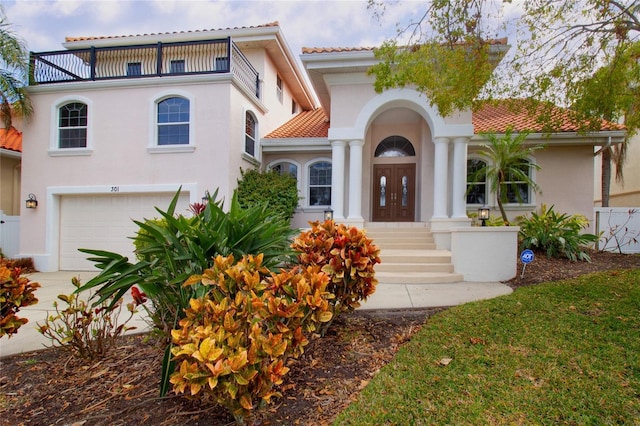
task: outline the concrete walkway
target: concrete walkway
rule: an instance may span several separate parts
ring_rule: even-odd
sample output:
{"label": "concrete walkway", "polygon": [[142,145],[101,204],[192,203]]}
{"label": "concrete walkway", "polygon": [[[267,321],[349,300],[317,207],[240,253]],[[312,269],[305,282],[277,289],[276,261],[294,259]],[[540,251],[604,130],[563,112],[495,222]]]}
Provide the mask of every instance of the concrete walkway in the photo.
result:
{"label": "concrete walkway", "polygon": [[[486,283],[461,282],[442,284],[378,284],[376,292],[359,309],[377,310],[394,309],[407,309],[454,306],[474,301],[492,298],[512,293],[512,289],[505,284],[494,282]],[[50,342],[36,330],[36,324],[44,321],[48,314],[56,314],[52,304],[59,294],[71,294],[75,289],[71,282],[71,277],[78,276],[83,284],[95,276],[96,272],[68,272],[36,273],[29,275],[31,281],[38,282],[41,286],[35,293],[39,301],[36,305],[23,308],[18,312],[18,317],[30,319],[28,323],[22,326],[17,333],[10,338],[5,336],[0,339],[0,357],[42,349]],[[136,314],[127,326],[136,326],[135,333],[147,330],[148,326],[141,314]],[[131,295],[127,294],[125,303],[131,302]]]}

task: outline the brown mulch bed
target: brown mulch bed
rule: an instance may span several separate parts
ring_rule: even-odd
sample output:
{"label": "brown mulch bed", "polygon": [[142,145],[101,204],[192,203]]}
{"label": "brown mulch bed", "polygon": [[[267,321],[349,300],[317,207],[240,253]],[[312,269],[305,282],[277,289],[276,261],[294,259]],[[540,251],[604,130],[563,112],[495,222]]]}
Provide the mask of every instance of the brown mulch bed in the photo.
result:
{"label": "brown mulch bed", "polygon": [[[0,425],[233,425],[233,419],[221,408],[202,405],[171,394],[163,398],[157,396],[162,352],[144,335],[124,337],[119,348],[100,361],[89,363],[72,358],[62,349],[49,349],[0,359]],[[443,309],[397,311],[359,311],[337,319],[327,336],[312,341],[301,358],[290,362],[291,369],[282,388],[283,397],[275,400],[259,420],[260,425],[328,425],[342,409],[351,402],[381,367],[389,362],[402,344],[411,338],[428,317]],[[538,255],[532,264],[527,266],[521,279],[522,265],[518,267],[518,276],[507,283],[515,288],[547,281],[569,278],[587,273],[615,269],[640,268],[640,255],[624,255],[608,253],[593,253],[592,263],[550,259]]]}

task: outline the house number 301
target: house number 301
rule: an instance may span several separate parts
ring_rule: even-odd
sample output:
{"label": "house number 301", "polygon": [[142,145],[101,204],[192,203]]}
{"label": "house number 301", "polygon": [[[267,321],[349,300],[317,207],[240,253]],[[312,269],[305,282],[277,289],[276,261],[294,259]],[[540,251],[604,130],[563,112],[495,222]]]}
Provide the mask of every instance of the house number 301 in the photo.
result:
{"label": "house number 301", "polygon": [[113,186],[112,185],[111,190],[110,192],[114,193],[115,192],[119,192],[120,189],[119,186]]}

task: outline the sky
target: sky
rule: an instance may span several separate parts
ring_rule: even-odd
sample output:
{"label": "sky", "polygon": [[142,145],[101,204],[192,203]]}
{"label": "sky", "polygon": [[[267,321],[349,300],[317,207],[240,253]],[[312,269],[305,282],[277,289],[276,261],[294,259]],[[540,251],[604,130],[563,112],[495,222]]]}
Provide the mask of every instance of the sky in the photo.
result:
{"label": "sky", "polygon": [[389,1],[382,19],[376,19],[373,12],[367,9],[367,0],[270,0],[231,0],[225,1],[199,0],[0,0],[14,32],[25,41],[29,50],[36,52],[62,50],[65,37],[121,35],[212,29],[258,25],[278,21],[290,48],[296,57],[300,56],[302,47],[373,47],[396,35],[397,22],[405,22],[424,11],[424,2],[414,0],[398,1]]}

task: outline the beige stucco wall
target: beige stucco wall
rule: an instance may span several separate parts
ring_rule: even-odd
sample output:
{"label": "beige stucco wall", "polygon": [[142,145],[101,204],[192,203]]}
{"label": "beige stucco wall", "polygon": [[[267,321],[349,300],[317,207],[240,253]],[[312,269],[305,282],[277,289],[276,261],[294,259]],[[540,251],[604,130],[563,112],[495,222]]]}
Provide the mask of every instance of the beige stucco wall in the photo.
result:
{"label": "beige stucco wall", "polygon": [[[505,205],[509,219],[513,221],[517,217],[529,214],[533,211],[539,211],[539,205],[546,204],[548,208],[553,204],[555,212],[573,214],[582,214],[593,222],[593,203],[590,201],[593,195],[593,181],[594,177],[593,160],[593,147],[587,145],[574,147],[564,146],[555,146],[550,141],[545,149],[537,151],[532,160],[540,166],[539,170],[533,171],[534,178],[540,188],[540,192],[533,194],[531,203],[526,205]],[[490,194],[489,198],[493,216],[500,216],[494,196]],[[468,213],[476,213],[472,208]],[[469,151],[476,152],[476,148]],[[592,227],[586,231],[593,231]]]}
{"label": "beige stucco wall", "polygon": [[20,162],[20,158],[6,156],[0,154],[0,209],[7,215],[11,216],[20,214],[20,177],[21,171]]}

